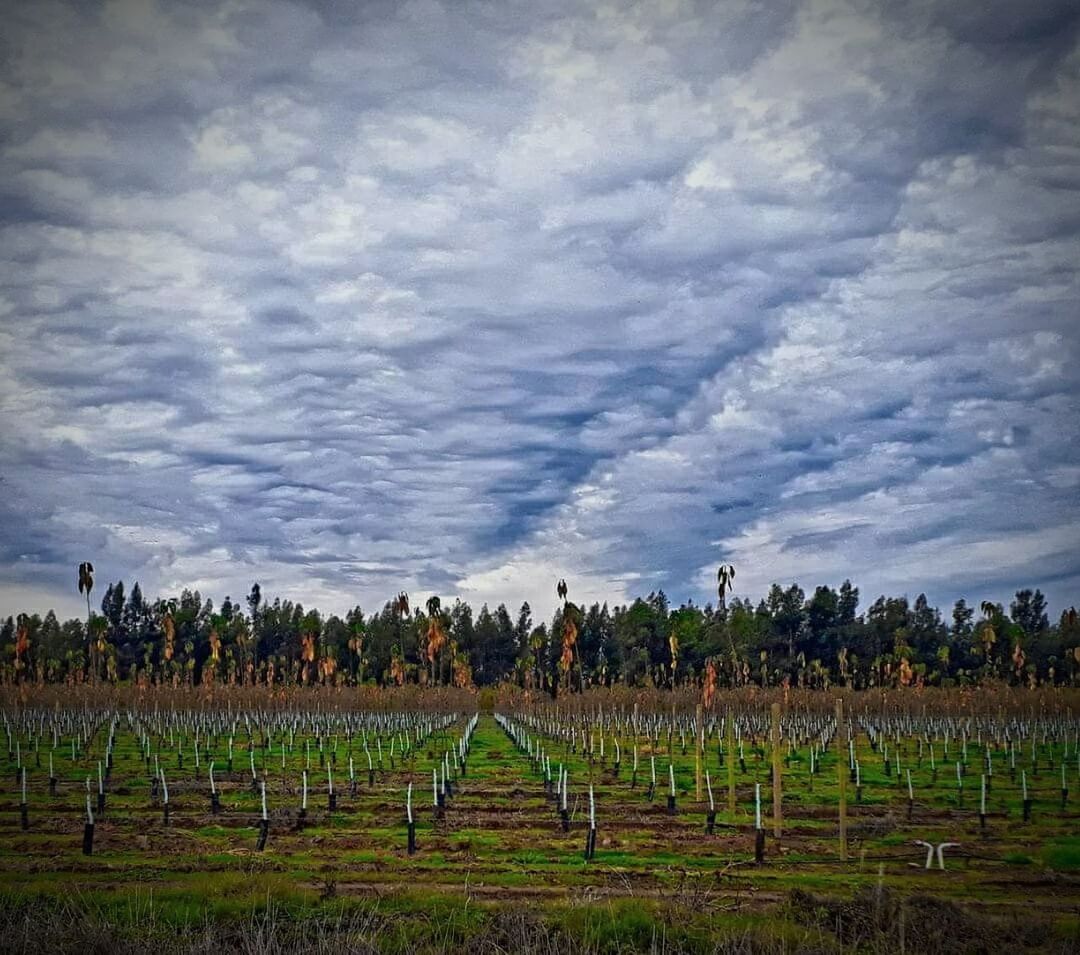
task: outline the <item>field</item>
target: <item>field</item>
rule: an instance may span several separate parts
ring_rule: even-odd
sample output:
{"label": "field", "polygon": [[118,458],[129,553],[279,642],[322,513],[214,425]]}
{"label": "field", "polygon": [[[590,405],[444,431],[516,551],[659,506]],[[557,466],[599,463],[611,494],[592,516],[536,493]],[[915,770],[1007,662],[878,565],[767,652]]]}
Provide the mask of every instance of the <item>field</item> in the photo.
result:
{"label": "field", "polygon": [[[82,689],[6,700],[7,749],[0,803],[0,933],[5,951],[86,950],[86,939],[108,951],[153,944],[160,950],[240,950],[833,951],[984,951],[1004,945],[1031,951],[1075,951],[1080,937],[1080,729],[1068,694],[955,697],[943,692],[907,699],[849,695],[839,721],[832,696],[720,693],[705,712],[688,696],[592,693],[559,701],[463,692],[257,695],[257,691],[220,692],[212,699],[177,690],[145,695]],[[942,869],[915,840],[947,846]],[[782,819],[774,817],[774,773],[780,776]],[[841,786],[846,800],[844,855],[839,837]],[[410,852],[409,785],[415,850]]]}

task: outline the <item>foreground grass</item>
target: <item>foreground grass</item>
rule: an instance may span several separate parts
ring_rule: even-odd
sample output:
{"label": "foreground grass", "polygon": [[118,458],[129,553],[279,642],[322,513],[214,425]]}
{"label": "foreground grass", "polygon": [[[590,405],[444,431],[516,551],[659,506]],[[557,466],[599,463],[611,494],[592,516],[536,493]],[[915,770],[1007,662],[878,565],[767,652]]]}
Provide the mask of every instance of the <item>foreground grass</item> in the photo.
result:
{"label": "foreground grass", "polygon": [[0,945],[9,953],[133,953],[147,951],[178,955],[228,951],[264,955],[343,952],[374,953],[504,953],[588,955],[611,953],[729,953],[733,955],[824,955],[828,953],[905,951],[947,955],[991,951],[1005,945],[1017,952],[1071,953],[1080,950],[1080,927],[1075,920],[1052,923],[1033,913],[1021,918],[975,913],[959,904],[923,895],[903,897],[885,888],[861,890],[850,898],[819,897],[797,889],[768,911],[752,913],[715,905],[707,892],[647,901],[622,899],[600,904],[582,903],[540,907],[506,903],[490,904],[404,893],[378,900],[337,899],[330,890],[317,898],[246,898],[244,906],[213,901],[204,905],[182,895],[84,893],[66,897],[7,891],[0,894]]}

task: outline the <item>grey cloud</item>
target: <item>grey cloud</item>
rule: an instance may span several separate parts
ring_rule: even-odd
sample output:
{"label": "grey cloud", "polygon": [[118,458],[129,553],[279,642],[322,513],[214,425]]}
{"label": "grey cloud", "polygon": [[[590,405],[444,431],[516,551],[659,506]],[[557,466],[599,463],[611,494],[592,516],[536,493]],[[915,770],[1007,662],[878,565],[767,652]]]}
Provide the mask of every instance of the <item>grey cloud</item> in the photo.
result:
{"label": "grey cloud", "polygon": [[948,598],[961,588],[1044,582],[1058,601],[1080,582],[1061,557],[1076,485],[1077,323],[1080,199],[1076,131],[1080,62],[1073,11],[964,4],[623,4],[595,11],[571,4],[454,5],[421,0],[408,4],[32,5],[12,16],[0,72],[0,110],[7,132],[0,155],[0,363],[0,472],[7,490],[0,580],[68,589],[71,563],[92,555],[104,575],[236,595],[251,584],[336,608],[377,604],[400,586],[549,606],[547,577],[574,576],[579,590],[615,599],[638,585],[707,600],[709,563],[731,555],[750,593],[776,575],[865,578],[864,589],[911,586]]}

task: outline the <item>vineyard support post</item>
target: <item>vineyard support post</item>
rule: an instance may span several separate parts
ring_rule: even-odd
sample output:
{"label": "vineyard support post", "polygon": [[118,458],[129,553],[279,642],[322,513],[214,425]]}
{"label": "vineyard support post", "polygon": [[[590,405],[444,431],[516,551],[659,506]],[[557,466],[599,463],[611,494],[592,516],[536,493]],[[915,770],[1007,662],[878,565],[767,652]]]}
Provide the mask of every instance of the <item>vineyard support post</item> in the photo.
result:
{"label": "vineyard support post", "polygon": [[780,717],[781,709],[779,702],[773,702],[771,709],[772,721],[771,732],[773,791],[773,836],[778,840],[782,837],[782,788],[781,735]]}
{"label": "vineyard support post", "polygon": [[728,814],[734,820],[736,805],[736,795],[734,765],[734,752],[733,713],[729,708],[725,718],[725,747],[727,771],[728,793]]}
{"label": "vineyard support post", "polygon": [[697,802],[702,801],[702,756],[704,745],[703,712],[702,704],[698,704],[696,710],[697,722],[695,740],[695,797]]}
{"label": "vineyard support post", "polygon": [[845,727],[843,701],[838,699],[835,706],[837,767],[839,794],[839,837],[840,857],[843,862],[848,859],[847,847],[847,796],[846,792],[847,774],[844,764],[844,751],[845,747],[844,732]]}

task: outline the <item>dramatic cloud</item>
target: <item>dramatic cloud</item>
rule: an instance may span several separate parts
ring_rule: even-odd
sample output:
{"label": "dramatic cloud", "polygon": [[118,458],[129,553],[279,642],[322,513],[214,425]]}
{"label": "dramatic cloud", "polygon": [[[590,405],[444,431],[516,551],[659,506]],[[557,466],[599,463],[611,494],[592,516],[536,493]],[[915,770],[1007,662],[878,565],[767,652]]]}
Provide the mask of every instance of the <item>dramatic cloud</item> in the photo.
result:
{"label": "dramatic cloud", "polygon": [[102,579],[139,580],[147,593],[195,586],[218,601],[251,585],[330,609],[377,606],[399,589],[550,609],[560,575],[578,599],[618,600],[662,586],[673,599],[709,600],[719,560],[737,565],[737,592],[758,595],[773,581],[836,584],[849,575],[864,591],[1005,599],[1016,586],[1042,586],[1057,607],[1080,598],[1080,15],[1074,3],[646,2],[605,6],[477,2],[157,4],[144,0],[69,5],[44,1],[9,9],[0,54],[0,369],[0,613],[49,605],[75,610],[74,566],[92,558]]}

